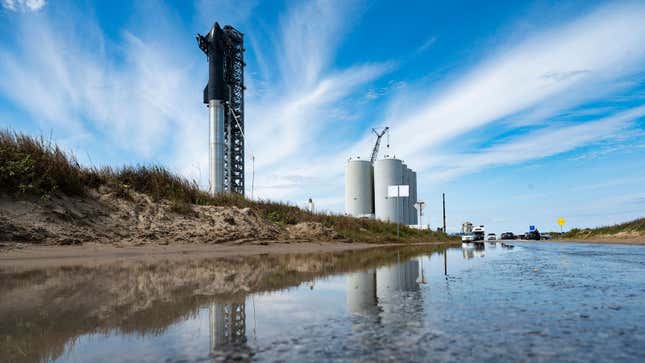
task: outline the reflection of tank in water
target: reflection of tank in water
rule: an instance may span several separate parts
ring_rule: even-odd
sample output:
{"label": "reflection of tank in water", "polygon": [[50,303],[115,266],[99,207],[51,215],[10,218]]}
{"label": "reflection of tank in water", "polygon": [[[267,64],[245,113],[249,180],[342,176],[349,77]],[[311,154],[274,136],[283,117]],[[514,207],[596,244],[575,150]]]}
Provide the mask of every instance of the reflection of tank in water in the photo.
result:
{"label": "reflection of tank in water", "polygon": [[418,283],[419,275],[419,260],[411,260],[404,262],[379,268],[376,272],[376,288],[379,305],[381,312],[380,316],[383,324],[396,323],[400,322],[403,316],[414,313],[422,309],[421,296]]}
{"label": "reflection of tank in water", "polygon": [[354,315],[355,322],[360,324],[361,319],[375,319],[378,325],[395,327],[408,321],[410,317],[420,313],[423,309],[422,295],[419,286],[419,280],[423,278],[420,274],[420,263],[417,259],[378,268],[379,269],[349,274],[347,278],[347,310]]}
{"label": "reflection of tank in water", "polygon": [[211,352],[216,350],[221,347],[232,344],[242,344],[246,343],[245,320],[246,320],[245,309],[245,302],[236,304],[221,304],[213,303],[209,308],[210,332],[210,348]]}
{"label": "reflection of tank in water", "polygon": [[347,279],[347,308],[352,313],[366,315],[377,310],[376,279],[376,274],[375,270],[369,270],[367,271],[357,272],[348,274]]}
{"label": "reflection of tank in water", "polygon": [[347,307],[350,312],[361,314],[367,314],[377,307],[378,303],[384,300],[388,300],[395,296],[397,292],[404,291],[413,291],[418,290],[419,268],[419,260],[411,260],[404,262],[382,267],[378,269],[352,273],[347,276]]}
{"label": "reflection of tank in water", "polygon": [[377,295],[379,299],[391,297],[392,293],[398,291],[410,291],[418,289],[418,285],[417,281],[419,274],[419,260],[411,260],[406,262],[405,262],[383,267],[378,269],[376,275],[377,285]]}

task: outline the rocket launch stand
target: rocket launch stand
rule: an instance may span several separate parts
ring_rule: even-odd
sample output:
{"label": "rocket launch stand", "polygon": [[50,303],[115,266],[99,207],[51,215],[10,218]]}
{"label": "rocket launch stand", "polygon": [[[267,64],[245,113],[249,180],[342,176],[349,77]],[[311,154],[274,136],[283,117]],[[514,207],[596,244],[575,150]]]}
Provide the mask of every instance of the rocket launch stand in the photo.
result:
{"label": "rocket launch stand", "polygon": [[224,192],[244,194],[244,85],[243,34],[231,26],[226,26],[222,29],[217,22],[206,35],[197,34],[198,47],[207,55],[209,63],[209,80],[204,90],[203,102],[208,105],[210,118],[209,129],[209,193],[213,195]]}

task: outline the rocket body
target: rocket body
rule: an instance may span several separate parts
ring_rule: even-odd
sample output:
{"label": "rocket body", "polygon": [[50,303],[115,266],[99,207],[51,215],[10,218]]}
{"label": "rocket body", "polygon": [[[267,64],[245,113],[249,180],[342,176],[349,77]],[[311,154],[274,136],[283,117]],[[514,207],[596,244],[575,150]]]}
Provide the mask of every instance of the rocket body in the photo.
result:
{"label": "rocket body", "polygon": [[203,102],[208,105],[209,111],[209,193],[213,195],[224,192],[224,160],[225,156],[224,139],[225,102],[227,98],[226,87],[224,73],[224,32],[216,22],[207,35],[198,35],[197,40],[200,48],[207,55],[209,64],[209,79],[203,94]]}
{"label": "rocket body", "polygon": [[209,101],[208,105],[209,109],[209,182],[209,193],[214,196],[215,194],[224,192],[224,106],[223,101],[214,99]]}

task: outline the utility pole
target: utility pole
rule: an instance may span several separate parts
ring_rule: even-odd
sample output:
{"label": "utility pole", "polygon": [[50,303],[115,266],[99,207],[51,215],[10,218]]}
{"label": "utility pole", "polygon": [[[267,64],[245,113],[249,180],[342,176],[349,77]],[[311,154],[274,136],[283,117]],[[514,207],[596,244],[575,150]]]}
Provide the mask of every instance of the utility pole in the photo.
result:
{"label": "utility pole", "polygon": [[444,249],[443,253],[444,257],[444,275],[448,276],[447,275],[447,249],[448,248]]}
{"label": "utility pole", "polygon": [[443,232],[446,233],[446,218],[445,201],[445,193],[442,193],[443,205]]}

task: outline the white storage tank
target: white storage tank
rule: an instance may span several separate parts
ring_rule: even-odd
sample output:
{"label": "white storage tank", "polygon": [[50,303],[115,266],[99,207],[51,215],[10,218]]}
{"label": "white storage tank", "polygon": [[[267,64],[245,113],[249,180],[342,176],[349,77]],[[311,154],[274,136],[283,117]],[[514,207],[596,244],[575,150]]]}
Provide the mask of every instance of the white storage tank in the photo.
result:
{"label": "white storage tank", "polygon": [[372,217],[374,214],[374,170],[371,162],[367,160],[354,159],[348,161],[346,165],[345,186],[345,213],[352,216],[359,217]]}
{"label": "white storage tank", "polygon": [[405,221],[399,216],[403,214],[397,207],[397,198],[387,198],[387,190],[389,185],[400,185],[403,179],[403,166],[401,160],[393,158],[376,160],[374,164],[374,210],[376,218],[385,221],[389,221],[395,223],[399,222],[403,223]]}
{"label": "white storage tank", "polygon": [[[410,195],[409,196],[401,199],[400,204],[401,202],[400,206],[403,210],[402,223],[405,224],[410,224],[410,212],[409,208],[410,202]],[[404,168],[403,176],[401,184],[410,186],[410,177],[411,171],[404,162],[403,166]],[[411,193],[410,189],[407,190]]]}
{"label": "white storage tank", "polygon": [[409,200],[410,208],[411,213],[410,224],[416,225],[419,223],[418,218],[417,209],[415,208],[415,204],[418,200],[417,199],[417,173],[411,170],[410,173],[410,196]]}

